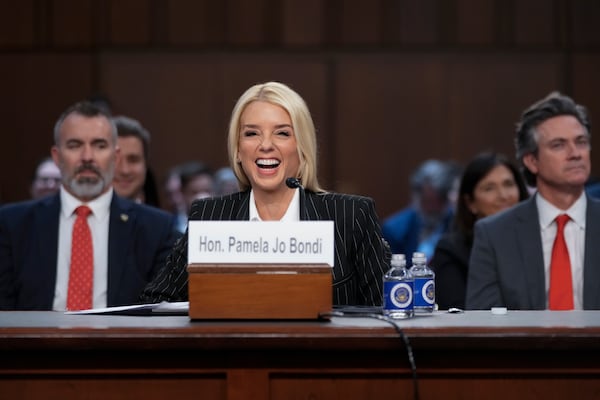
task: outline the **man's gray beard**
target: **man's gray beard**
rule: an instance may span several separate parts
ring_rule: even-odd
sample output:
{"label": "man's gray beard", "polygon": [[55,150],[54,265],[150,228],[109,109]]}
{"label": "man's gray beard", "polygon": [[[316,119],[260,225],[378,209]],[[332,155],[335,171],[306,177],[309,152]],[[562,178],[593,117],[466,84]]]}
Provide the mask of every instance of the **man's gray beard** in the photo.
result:
{"label": "man's gray beard", "polygon": [[86,178],[79,180],[75,178],[71,179],[69,183],[69,187],[74,195],[80,198],[92,199],[98,197],[103,191],[105,187],[105,182],[103,178],[99,177],[98,179],[93,181],[90,179]]}

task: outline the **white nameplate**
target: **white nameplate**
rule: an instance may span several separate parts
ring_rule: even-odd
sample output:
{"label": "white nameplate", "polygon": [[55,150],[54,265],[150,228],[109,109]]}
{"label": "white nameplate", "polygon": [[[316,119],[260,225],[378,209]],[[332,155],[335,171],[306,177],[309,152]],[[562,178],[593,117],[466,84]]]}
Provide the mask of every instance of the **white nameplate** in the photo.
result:
{"label": "white nameplate", "polygon": [[333,267],[334,261],[334,252],[333,221],[304,221],[292,222],[270,221],[189,221],[188,228],[188,263],[242,263],[327,264]]}

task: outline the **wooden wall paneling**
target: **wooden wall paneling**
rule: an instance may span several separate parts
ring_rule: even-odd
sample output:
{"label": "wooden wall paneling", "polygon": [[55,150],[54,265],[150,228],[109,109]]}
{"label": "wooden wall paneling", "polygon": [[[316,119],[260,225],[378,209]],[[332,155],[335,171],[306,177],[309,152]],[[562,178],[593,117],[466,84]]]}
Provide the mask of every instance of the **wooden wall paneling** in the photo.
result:
{"label": "wooden wall paneling", "polygon": [[481,151],[496,151],[501,152],[514,159],[514,128],[523,110],[535,101],[561,86],[562,69],[559,56],[539,54],[524,55],[520,53],[506,54],[473,54],[453,55],[449,67],[449,118],[447,128],[447,134],[452,140],[448,147],[450,153],[446,156],[465,162]]}
{"label": "wooden wall paneling", "polygon": [[326,22],[324,19],[324,9],[322,0],[283,0],[282,20],[283,20],[281,29],[282,43],[287,46],[316,46],[321,45],[325,42],[324,33],[324,29]]}
{"label": "wooden wall paneling", "polygon": [[496,46],[503,47],[509,47],[514,45],[514,26],[515,4],[519,0],[495,0],[494,15],[494,24],[495,38],[494,42]]}
{"label": "wooden wall paneling", "polygon": [[383,15],[382,16],[382,44],[386,45],[389,44],[399,44],[402,40],[401,12],[402,8],[400,2],[396,0],[382,0]]}
{"label": "wooden wall paneling", "polygon": [[436,0],[423,0],[419,1],[407,0],[399,0],[401,7],[399,24],[400,24],[401,33],[400,33],[402,44],[410,45],[429,44],[435,44],[438,40],[438,30],[439,20],[438,9],[440,2]]}
{"label": "wooden wall paneling", "polygon": [[27,0],[18,2],[12,1],[4,1],[0,6],[0,48],[30,47],[34,44],[35,38],[35,28],[34,23],[35,21],[33,0]]}
{"label": "wooden wall paneling", "polygon": [[52,33],[50,39],[52,44],[59,47],[81,47],[90,46],[93,42],[93,12],[92,0],[80,0],[76,1],[68,0],[52,0],[50,10],[51,19],[49,26]]}
{"label": "wooden wall paneling", "polygon": [[272,0],[256,0],[252,1],[240,0],[228,0],[227,17],[227,42],[231,45],[247,46],[252,45],[261,45],[263,46],[279,42],[278,31],[272,31],[271,28],[272,21],[277,21],[281,18],[279,2]]}
{"label": "wooden wall paneling", "polygon": [[181,45],[205,45],[210,46],[224,44],[227,30],[227,2],[223,1],[203,0],[177,0],[175,1],[168,1],[166,5],[167,9],[166,16],[168,20],[168,43],[176,46]]}
{"label": "wooden wall paneling", "polygon": [[340,28],[341,45],[354,45],[379,44],[382,39],[382,2],[379,0],[374,0],[367,2],[360,0],[345,0],[341,5],[339,11],[341,14]]}
{"label": "wooden wall paneling", "polygon": [[515,13],[514,17],[515,23],[515,44],[518,46],[533,46],[554,47],[558,45],[557,31],[561,28],[557,24],[557,9],[556,2],[550,2],[546,0],[520,0],[515,3]]}
{"label": "wooden wall paneling", "polygon": [[35,165],[41,158],[50,155],[50,148],[53,144],[53,126],[60,114],[70,105],[88,95],[91,88],[90,65],[90,56],[86,54],[68,54],[57,57],[51,52],[41,54],[26,54],[0,55],[0,76],[4,76],[0,98],[0,117],[4,122],[3,137],[5,141],[3,155],[0,159],[0,170],[5,171],[0,180],[0,201],[5,202],[22,200],[29,197],[29,186]]}
{"label": "wooden wall paneling", "polygon": [[591,118],[592,128],[592,175],[597,178],[600,178],[600,151],[598,151],[599,146],[600,128],[600,76],[597,71],[600,71],[600,55],[592,52],[577,52],[573,54],[572,63],[573,89],[572,93],[568,93],[578,103],[583,105],[587,108]]}
{"label": "wooden wall paneling", "polygon": [[375,198],[379,215],[385,216],[402,207],[409,201],[408,189],[410,173],[425,159],[444,156],[445,145],[447,86],[443,56],[432,54],[412,53],[403,55],[386,54],[382,55],[340,57],[337,68],[335,102],[336,152],[336,188],[341,191],[366,195]]}
{"label": "wooden wall paneling", "polygon": [[569,3],[571,7],[570,14],[570,23],[572,43],[577,48],[600,45],[600,2],[592,0],[573,0]]}
{"label": "wooden wall paneling", "polygon": [[225,120],[228,110],[222,109],[222,80],[218,58],[198,55],[145,53],[147,54],[108,54],[103,57],[101,63],[103,80],[101,85],[102,91],[108,95],[114,105],[115,113],[122,113],[137,119],[150,131],[152,138],[150,153],[150,163],[161,185],[168,170],[173,166],[182,162],[192,160],[201,160],[216,168],[226,162],[224,131]]}
{"label": "wooden wall paneling", "polygon": [[158,26],[152,26],[153,18],[153,8],[154,2],[147,0],[110,0],[109,7],[109,18],[108,22],[110,42],[114,45],[139,45],[151,43],[153,32]]}
{"label": "wooden wall paneling", "polygon": [[456,7],[457,27],[456,38],[457,44],[474,45],[489,45],[493,43],[494,37],[494,0],[457,0]]}

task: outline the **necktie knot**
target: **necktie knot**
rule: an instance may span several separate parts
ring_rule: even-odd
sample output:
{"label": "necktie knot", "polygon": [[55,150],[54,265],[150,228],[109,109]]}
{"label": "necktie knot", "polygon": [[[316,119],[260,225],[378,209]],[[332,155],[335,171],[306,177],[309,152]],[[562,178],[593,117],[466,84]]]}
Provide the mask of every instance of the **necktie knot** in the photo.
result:
{"label": "necktie knot", "polygon": [[566,214],[561,214],[556,217],[557,229],[558,231],[562,231],[564,228],[566,224],[570,219],[570,217]]}
{"label": "necktie knot", "polygon": [[87,218],[92,212],[90,208],[87,206],[83,205],[78,207],[77,207],[75,211],[76,215],[79,217]]}

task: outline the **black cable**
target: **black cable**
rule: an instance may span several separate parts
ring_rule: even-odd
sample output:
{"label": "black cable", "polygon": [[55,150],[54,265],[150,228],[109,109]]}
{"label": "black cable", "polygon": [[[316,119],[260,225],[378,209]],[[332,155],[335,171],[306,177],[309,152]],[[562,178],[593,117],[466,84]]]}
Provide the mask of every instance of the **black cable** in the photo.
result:
{"label": "black cable", "polygon": [[345,313],[342,311],[331,311],[333,312],[323,313],[319,315],[324,318],[335,317],[364,318],[372,318],[387,322],[392,325],[404,343],[407,353],[412,375],[414,400],[419,400],[418,379],[416,365],[413,352],[412,347],[408,338],[404,332],[394,319],[381,314],[371,313],[365,313],[355,312]]}

